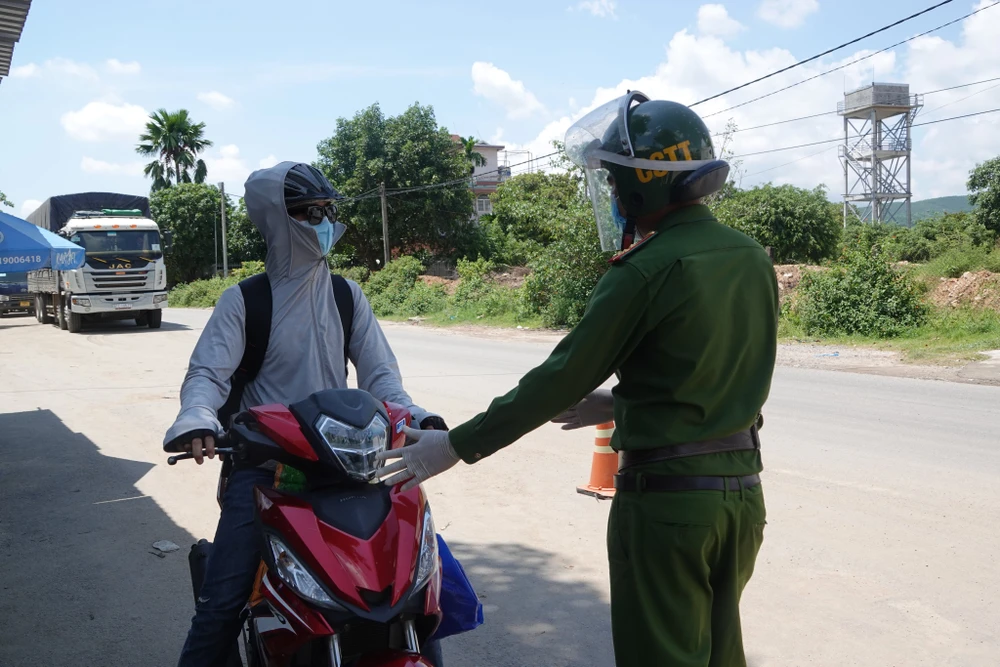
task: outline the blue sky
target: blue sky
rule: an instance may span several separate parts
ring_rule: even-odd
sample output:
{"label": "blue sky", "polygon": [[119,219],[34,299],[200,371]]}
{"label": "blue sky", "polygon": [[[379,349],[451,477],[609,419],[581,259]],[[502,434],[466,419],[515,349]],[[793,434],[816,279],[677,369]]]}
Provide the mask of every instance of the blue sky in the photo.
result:
{"label": "blue sky", "polygon": [[[208,125],[210,179],[239,194],[248,172],[279,159],[314,160],[316,142],[332,134],[337,116],[349,116],[377,100],[390,115],[417,101],[434,106],[439,122],[455,132],[541,153],[584,111],[632,87],[654,96],[691,102],[861,34],[933,3],[900,1],[760,0],[720,3],[625,0],[511,0],[501,3],[417,2],[343,3],[176,0],[172,2],[35,0],[14,58],[12,75],[0,84],[0,187],[22,212],[49,195],[93,189],[143,193],[148,189],[133,148],[145,114],[158,108],[185,108]],[[742,128],[834,108],[845,87],[876,79],[909,82],[914,93],[1000,75],[1000,56],[992,44],[1000,30],[999,7],[859,65],[750,106],[707,119],[715,131],[731,116]],[[917,198],[962,192],[966,172],[977,161],[1000,154],[996,116],[937,125],[915,133],[914,181]],[[808,66],[697,108],[702,113],[714,112],[953,19],[993,0],[960,0]],[[835,200],[843,181],[835,146],[819,147],[744,159],[745,186],[768,180],[810,187],[826,182]],[[843,131],[840,119],[834,116],[735,135],[736,154],[830,138]],[[936,118],[1000,106],[1000,91],[981,86],[928,97],[925,107],[949,104]]]}

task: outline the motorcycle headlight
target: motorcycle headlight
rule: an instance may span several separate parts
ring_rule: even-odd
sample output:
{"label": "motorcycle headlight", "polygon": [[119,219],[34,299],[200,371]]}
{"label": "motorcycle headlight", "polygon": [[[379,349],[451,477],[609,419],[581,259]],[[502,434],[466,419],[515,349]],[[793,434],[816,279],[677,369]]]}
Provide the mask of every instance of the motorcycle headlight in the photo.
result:
{"label": "motorcycle headlight", "polygon": [[345,608],[330,597],[306,568],[288,549],[278,538],[272,535],[268,535],[269,544],[275,565],[275,572],[283,582],[294,590],[297,594],[318,605],[332,610],[345,610]]}
{"label": "motorcycle headlight", "polygon": [[320,417],[315,426],[326,444],[342,465],[349,476],[360,481],[373,481],[381,465],[375,458],[378,453],[386,449],[388,441],[388,424],[382,416],[376,415],[366,428],[360,429],[344,424],[324,415]]}
{"label": "motorcycle headlight", "polygon": [[428,504],[425,511],[421,544],[416,577],[414,584],[414,590],[418,590],[425,585],[438,568],[439,556],[435,524]]}

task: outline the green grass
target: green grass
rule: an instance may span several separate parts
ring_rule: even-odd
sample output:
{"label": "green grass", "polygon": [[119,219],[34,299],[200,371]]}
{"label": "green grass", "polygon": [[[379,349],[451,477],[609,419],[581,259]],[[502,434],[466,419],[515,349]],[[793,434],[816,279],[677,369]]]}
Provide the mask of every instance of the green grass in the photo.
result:
{"label": "green grass", "polygon": [[924,325],[908,330],[900,336],[892,339],[881,340],[860,336],[841,336],[822,338],[806,335],[798,324],[783,316],[779,323],[779,339],[786,341],[814,342],[824,344],[862,346],[901,352],[903,360],[912,363],[953,365],[983,359],[983,351],[1000,349],[1000,312],[984,309],[961,308],[957,309],[934,309]]}

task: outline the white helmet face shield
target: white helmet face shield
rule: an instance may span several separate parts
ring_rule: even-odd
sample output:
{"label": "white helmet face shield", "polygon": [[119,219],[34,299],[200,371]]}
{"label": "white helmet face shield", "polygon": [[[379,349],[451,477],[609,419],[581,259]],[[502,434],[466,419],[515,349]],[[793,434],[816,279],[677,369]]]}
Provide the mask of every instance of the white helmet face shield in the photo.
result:
{"label": "white helmet face shield", "polygon": [[[639,170],[652,170],[659,175],[669,171],[693,171],[714,161],[711,160],[688,160],[672,161],[668,159],[635,158],[627,125],[627,113],[633,104],[648,101],[647,97],[637,91],[632,91],[626,95],[610,101],[591,111],[569,128],[565,136],[565,148],[567,155],[573,163],[584,169],[588,191],[594,211],[597,226],[603,249],[609,251],[620,250],[625,221],[618,210],[609,181],[610,173],[605,166],[608,162]],[[618,124],[618,139],[615,145],[605,145],[604,141],[610,129]]]}

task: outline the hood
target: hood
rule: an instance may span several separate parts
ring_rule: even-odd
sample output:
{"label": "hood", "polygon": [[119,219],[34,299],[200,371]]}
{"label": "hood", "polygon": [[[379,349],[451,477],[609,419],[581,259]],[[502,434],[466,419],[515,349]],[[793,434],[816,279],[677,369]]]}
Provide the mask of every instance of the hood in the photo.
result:
{"label": "hood", "polygon": [[[326,264],[316,233],[307,222],[298,221],[288,215],[284,201],[284,183],[287,172],[298,162],[285,161],[269,168],[253,172],[245,183],[245,202],[250,219],[264,238],[267,247],[266,270],[271,279],[307,277],[320,265],[326,272]],[[334,245],[343,235],[347,228],[339,221],[335,226]]]}

